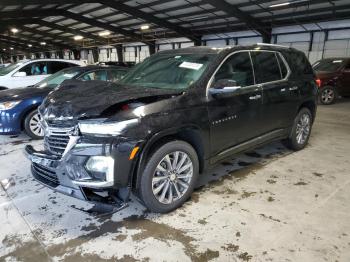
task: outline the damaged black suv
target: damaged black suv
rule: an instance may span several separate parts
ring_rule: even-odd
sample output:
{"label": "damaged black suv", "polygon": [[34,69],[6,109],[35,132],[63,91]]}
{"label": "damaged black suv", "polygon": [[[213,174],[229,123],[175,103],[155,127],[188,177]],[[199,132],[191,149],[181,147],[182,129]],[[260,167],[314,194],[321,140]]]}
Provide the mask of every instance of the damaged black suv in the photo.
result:
{"label": "damaged black suv", "polygon": [[254,46],[222,48],[197,47],[159,52],[139,64],[118,83],[70,81],[48,96],[39,109],[45,131],[45,151],[36,151],[30,146],[25,147],[27,155],[32,162],[32,174],[37,180],[59,192],[90,202],[116,205],[128,201],[130,191],[136,195],[149,210],[156,212],[168,212],[182,205],[190,196],[197,180],[203,170],[237,154],[275,140],[284,140],[291,149],[300,150],[307,144],[316,112],[317,89],[312,68],[304,54],[296,49],[260,44]]}

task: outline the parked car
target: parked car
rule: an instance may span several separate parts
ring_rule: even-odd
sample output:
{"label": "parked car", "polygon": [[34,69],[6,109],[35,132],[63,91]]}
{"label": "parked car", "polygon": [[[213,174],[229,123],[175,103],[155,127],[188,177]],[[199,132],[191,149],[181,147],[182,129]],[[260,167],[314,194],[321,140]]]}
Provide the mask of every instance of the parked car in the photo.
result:
{"label": "parked car", "polygon": [[180,206],[190,197],[199,175],[207,168],[244,151],[249,150],[275,140],[284,140],[291,149],[300,150],[307,145],[316,111],[317,89],[312,68],[304,54],[296,49],[262,45],[245,47],[219,48],[199,47],[162,51],[148,58],[134,68],[117,84],[103,84],[70,82],[69,86],[74,88],[63,88],[50,94],[39,108],[45,128],[45,151],[36,151],[31,145],[25,148],[28,157],[32,162],[32,175],[40,182],[56,191],[87,201],[123,206],[128,199],[125,195],[126,189],[131,189],[149,210],[156,212],[168,212]]}
{"label": "parked car", "polygon": [[318,61],[314,64],[313,68],[316,74],[317,79],[317,83],[320,89],[319,96],[319,100],[322,104],[327,105],[333,104],[339,96],[346,97],[350,96],[350,58],[329,58]]}
{"label": "parked car", "polygon": [[50,76],[32,87],[22,88],[18,88],[6,90],[0,92],[0,134],[16,134],[24,130],[32,139],[40,139],[43,137],[44,133],[40,123],[40,116],[38,113],[37,109],[47,95],[61,84],[64,80],[71,79],[76,79],[85,81],[92,80],[97,80],[113,82],[119,81],[126,73],[128,69],[120,67],[83,66],[85,67],[73,67],[64,69]]}
{"label": "parked car", "polygon": [[50,59],[36,59],[34,60],[23,60],[0,69],[0,90],[22,87],[31,86],[36,84],[44,79],[50,75],[59,71],[65,68],[76,66],[82,66],[86,65],[84,62],[76,60]]}

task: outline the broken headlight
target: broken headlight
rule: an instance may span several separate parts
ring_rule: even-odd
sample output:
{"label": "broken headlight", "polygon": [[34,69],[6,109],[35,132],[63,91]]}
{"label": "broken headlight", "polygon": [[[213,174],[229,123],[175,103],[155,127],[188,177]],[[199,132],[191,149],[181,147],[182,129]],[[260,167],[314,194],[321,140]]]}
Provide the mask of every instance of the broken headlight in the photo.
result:
{"label": "broken headlight", "polygon": [[118,122],[111,122],[105,123],[101,121],[97,120],[88,120],[80,121],[79,124],[79,128],[81,133],[84,134],[88,134],[109,135],[117,135],[121,134],[122,131],[131,126],[136,125],[139,121],[139,119],[129,119],[131,120],[127,120]]}

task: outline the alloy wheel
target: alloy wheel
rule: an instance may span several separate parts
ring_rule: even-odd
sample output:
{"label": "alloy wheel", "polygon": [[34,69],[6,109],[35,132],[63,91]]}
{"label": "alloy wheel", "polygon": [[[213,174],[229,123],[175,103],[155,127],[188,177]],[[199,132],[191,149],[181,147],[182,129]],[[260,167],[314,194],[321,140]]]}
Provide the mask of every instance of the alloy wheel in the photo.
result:
{"label": "alloy wheel", "polygon": [[296,139],[297,143],[301,145],[305,143],[310,133],[311,126],[311,122],[310,115],[306,113],[305,113],[303,114],[302,114],[298,122],[296,130]]}
{"label": "alloy wheel", "polygon": [[43,137],[44,135],[44,131],[41,124],[41,118],[39,114],[37,113],[33,115],[29,122],[30,131],[35,135],[39,137]]}
{"label": "alloy wheel", "polygon": [[321,95],[321,99],[323,103],[327,104],[331,103],[334,99],[335,98],[335,94],[334,90],[327,88],[323,90]]}
{"label": "alloy wheel", "polygon": [[181,199],[188,189],[190,185],[193,175],[193,165],[192,161],[187,153],[180,151],[176,151],[166,155],[159,163],[153,175],[152,182],[152,190],[154,195],[159,202],[165,204],[171,204],[179,199]]}

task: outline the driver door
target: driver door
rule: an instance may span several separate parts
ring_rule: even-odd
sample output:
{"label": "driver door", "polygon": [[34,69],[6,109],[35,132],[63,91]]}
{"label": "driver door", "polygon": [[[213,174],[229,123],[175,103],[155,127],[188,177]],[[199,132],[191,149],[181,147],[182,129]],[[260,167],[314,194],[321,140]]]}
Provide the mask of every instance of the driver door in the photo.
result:
{"label": "driver door", "polygon": [[262,97],[262,90],[261,86],[255,85],[254,73],[249,51],[244,51],[231,54],[222,64],[216,72],[211,83],[211,88],[220,80],[224,80],[236,82],[237,90],[228,96],[218,98],[209,94],[208,111],[210,122],[210,130],[211,154],[213,157],[211,162],[215,162],[232,154],[251,140],[259,135],[259,126],[261,119]]}

